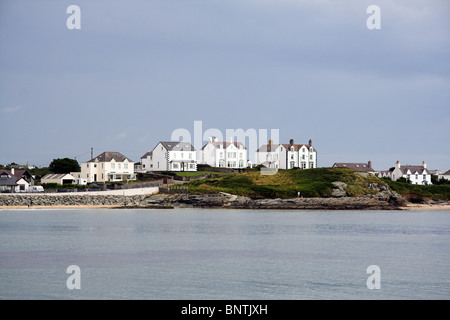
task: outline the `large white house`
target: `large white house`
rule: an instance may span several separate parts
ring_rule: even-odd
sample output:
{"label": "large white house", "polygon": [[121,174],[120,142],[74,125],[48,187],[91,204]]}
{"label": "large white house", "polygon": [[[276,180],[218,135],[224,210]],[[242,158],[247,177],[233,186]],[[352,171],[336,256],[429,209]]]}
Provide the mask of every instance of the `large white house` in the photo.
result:
{"label": "large white house", "polygon": [[178,142],[170,141],[168,142],[159,142],[152,151],[146,153],[141,157],[142,171],[197,171],[197,152],[190,142]]}
{"label": "large white house", "polygon": [[[103,152],[103,153],[86,162],[81,163],[81,172],[77,179],[85,179],[87,183],[93,183],[97,182],[101,183],[112,182],[124,182],[132,180],[136,180],[136,175],[134,172],[134,162],[120,153],[118,152]],[[75,175],[79,173],[71,173]]]}
{"label": "large white house", "polygon": [[235,169],[248,167],[247,148],[240,142],[234,142],[231,137],[228,142],[218,141],[218,139],[214,137],[210,137],[208,143],[204,145],[201,151],[201,159],[198,159],[200,163],[209,165],[213,167],[235,168]]}
{"label": "large white house", "polygon": [[312,140],[309,140],[309,144],[294,144],[294,140],[290,139],[290,144],[274,144],[269,139],[269,143],[261,146],[255,153],[255,164],[257,165],[261,164],[268,168],[285,169],[291,169],[297,167],[302,169],[317,168],[317,151],[312,145]]}
{"label": "large white house", "polygon": [[420,165],[409,165],[401,166],[398,160],[394,169],[391,174],[391,180],[395,181],[402,177],[406,178],[409,181],[413,184],[426,185],[431,184],[431,174],[426,167],[425,161]]}

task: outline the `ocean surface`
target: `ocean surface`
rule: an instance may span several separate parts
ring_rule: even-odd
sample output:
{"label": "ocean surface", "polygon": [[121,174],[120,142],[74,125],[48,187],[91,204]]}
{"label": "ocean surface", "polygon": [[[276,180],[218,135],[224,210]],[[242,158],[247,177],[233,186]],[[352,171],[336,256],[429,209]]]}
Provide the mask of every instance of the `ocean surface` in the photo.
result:
{"label": "ocean surface", "polygon": [[[93,210],[54,209],[2,210],[0,212],[0,299],[215,299],[265,299],[269,300],[336,299],[450,299],[450,211],[413,210],[409,211],[308,211],[200,209],[148,210],[97,209]],[[378,266],[380,272],[368,273],[367,268],[373,265]],[[379,289],[369,289],[368,282],[380,284]],[[78,266],[78,271],[66,270],[73,265]]]}

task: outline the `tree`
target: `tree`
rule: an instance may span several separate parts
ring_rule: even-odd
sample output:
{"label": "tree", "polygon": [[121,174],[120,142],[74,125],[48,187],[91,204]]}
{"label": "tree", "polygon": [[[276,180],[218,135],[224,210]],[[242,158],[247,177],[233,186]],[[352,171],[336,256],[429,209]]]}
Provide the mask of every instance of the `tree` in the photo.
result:
{"label": "tree", "polygon": [[54,159],[53,160],[48,167],[51,172],[56,173],[62,173],[77,172],[81,171],[81,169],[77,161],[73,159],[68,158],[58,159]]}

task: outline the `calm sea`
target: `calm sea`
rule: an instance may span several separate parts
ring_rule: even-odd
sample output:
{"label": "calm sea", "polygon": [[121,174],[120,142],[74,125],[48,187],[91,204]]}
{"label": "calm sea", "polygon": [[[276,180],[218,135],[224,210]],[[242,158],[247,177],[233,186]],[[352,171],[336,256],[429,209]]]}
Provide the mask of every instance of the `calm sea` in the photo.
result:
{"label": "calm sea", "polygon": [[[186,209],[164,210],[42,210],[30,209],[26,210],[0,210],[0,299],[251,299],[450,299],[450,211],[279,211]],[[380,289],[368,289],[367,280],[373,276],[377,277],[372,283],[380,283]],[[78,265],[80,273],[66,273],[69,265]],[[70,276],[72,283],[80,284],[80,289],[69,289],[67,283]],[[367,273],[367,268],[372,265],[379,266],[379,273]]]}

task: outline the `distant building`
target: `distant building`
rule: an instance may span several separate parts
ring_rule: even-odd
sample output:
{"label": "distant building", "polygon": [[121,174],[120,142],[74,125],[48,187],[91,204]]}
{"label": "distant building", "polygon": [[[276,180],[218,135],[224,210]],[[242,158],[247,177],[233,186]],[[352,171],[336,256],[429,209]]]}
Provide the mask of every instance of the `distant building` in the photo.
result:
{"label": "distant building", "polygon": [[426,185],[432,184],[431,181],[431,173],[427,170],[425,161],[420,165],[409,165],[401,166],[398,160],[392,173],[391,180],[395,181],[402,177],[406,178],[409,181],[413,184]]}
{"label": "distant building", "polygon": [[99,155],[86,162],[81,163],[80,179],[85,179],[87,183],[125,182],[132,180],[136,180],[136,175],[134,172],[134,162],[125,156],[118,152],[104,152]]}
{"label": "distant building", "polygon": [[145,153],[141,158],[142,170],[145,171],[197,171],[197,153],[194,147],[188,142],[183,142],[169,141],[165,142],[161,141],[154,147],[152,151]]}
{"label": "distant building", "polygon": [[204,145],[201,151],[201,158],[199,161],[200,163],[209,165],[213,167],[236,168],[234,169],[245,168],[248,166],[247,153],[247,148],[240,142],[233,142],[232,137],[228,142],[218,141],[218,139],[214,137],[210,137],[208,143]]}
{"label": "distant building", "polygon": [[372,163],[373,162],[369,161],[366,163],[334,163],[332,167],[335,168],[346,168],[359,171],[363,171],[371,173],[374,173],[375,171],[372,167]]}
{"label": "distant building", "polygon": [[0,192],[24,192],[28,191],[28,190],[31,185],[28,181],[21,176],[18,176],[14,175],[14,169],[10,170],[12,171],[6,170],[0,170]]}
{"label": "distant building", "polygon": [[66,173],[58,174],[51,173],[46,175],[41,178],[41,184],[54,183],[59,184],[57,185],[72,184],[76,184],[76,181],[74,177],[70,174]]}
{"label": "distant building", "polygon": [[450,180],[450,170],[447,171],[441,174],[438,174],[438,179],[444,178],[442,179]]}
{"label": "distant building", "polygon": [[302,169],[317,168],[317,150],[312,145],[312,140],[309,140],[309,144],[295,144],[293,139],[290,139],[290,144],[274,144],[269,139],[269,143],[261,146],[255,153],[255,164],[265,166],[266,168],[287,169],[291,169],[297,167]]}

